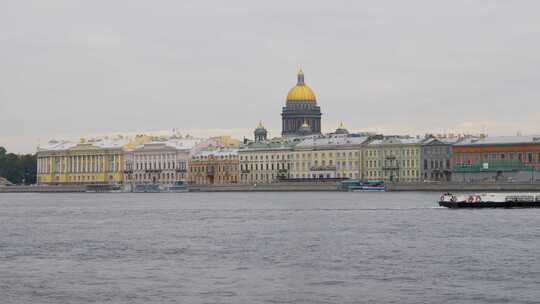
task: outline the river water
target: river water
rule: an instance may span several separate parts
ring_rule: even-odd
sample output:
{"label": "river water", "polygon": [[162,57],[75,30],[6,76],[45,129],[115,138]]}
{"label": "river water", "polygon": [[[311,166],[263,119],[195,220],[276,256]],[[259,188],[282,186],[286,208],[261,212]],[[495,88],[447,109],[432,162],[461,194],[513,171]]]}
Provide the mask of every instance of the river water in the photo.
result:
{"label": "river water", "polygon": [[437,193],[277,193],[102,194],[0,194],[0,303],[474,303],[540,303],[540,209],[500,210],[452,210],[436,207]]}

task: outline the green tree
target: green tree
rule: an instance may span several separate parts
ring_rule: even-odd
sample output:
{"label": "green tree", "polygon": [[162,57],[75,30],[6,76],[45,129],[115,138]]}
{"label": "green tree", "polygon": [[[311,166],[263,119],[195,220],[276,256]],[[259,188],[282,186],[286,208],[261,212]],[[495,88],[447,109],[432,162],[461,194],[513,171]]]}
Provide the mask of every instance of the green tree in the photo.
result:
{"label": "green tree", "polygon": [[37,158],[35,154],[17,155],[13,153],[8,153],[4,147],[0,147],[0,175],[15,184],[30,184],[36,182],[36,174]]}

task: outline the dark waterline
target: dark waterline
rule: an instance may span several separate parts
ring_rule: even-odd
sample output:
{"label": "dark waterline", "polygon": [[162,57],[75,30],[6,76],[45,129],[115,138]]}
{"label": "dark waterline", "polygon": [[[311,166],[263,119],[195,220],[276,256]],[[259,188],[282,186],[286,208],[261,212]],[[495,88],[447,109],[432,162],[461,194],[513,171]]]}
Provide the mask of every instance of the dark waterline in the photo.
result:
{"label": "dark waterline", "polygon": [[540,209],[451,210],[437,207],[438,193],[275,193],[106,194],[0,194],[0,303],[540,303]]}

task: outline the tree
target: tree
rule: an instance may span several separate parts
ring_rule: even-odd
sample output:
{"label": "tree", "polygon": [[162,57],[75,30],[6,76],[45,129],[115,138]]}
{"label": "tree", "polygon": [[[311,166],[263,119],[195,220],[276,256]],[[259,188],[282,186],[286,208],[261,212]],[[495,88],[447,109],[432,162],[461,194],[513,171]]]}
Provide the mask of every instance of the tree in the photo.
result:
{"label": "tree", "polygon": [[36,181],[37,158],[35,154],[17,155],[13,153],[8,153],[4,147],[0,147],[0,176],[5,178],[11,182],[15,184],[28,184],[35,183]]}

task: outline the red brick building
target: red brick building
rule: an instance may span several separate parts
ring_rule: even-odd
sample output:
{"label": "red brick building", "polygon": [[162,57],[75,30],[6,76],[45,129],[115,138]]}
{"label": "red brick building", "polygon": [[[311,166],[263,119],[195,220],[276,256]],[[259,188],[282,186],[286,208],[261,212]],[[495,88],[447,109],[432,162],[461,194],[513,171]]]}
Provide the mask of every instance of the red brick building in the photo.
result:
{"label": "red brick building", "polygon": [[454,170],[455,180],[460,181],[485,181],[489,180],[515,182],[536,181],[540,176],[540,171],[535,178],[535,171],[540,170],[540,136],[504,136],[500,137],[491,137],[468,139],[452,146],[452,159]]}

